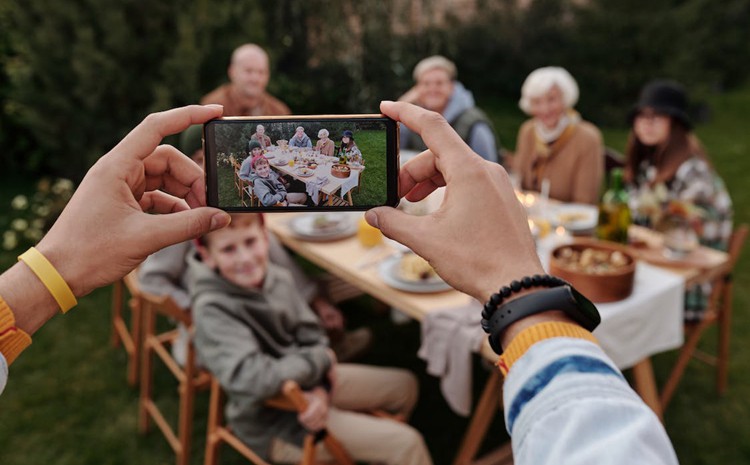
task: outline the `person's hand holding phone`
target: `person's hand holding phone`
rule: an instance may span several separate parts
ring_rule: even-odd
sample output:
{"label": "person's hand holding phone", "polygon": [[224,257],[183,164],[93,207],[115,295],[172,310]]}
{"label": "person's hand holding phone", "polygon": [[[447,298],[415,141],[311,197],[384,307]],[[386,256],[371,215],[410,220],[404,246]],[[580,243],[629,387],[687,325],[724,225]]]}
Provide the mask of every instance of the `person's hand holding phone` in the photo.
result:
{"label": "person's hand holding phone", "polygon": [[[37,247],[57,268],[77,296],[84,295],[96,288],[115,281],[126,274],[152,253],[168,245],[184,241],[229,224],[229,215],[219,210],[205,207],[205,189],[202,169],[171,145],[159,145],[164,137],[181,132],[192,124],[201,123],[221,115],[223,108],[217,105],[203,106],[195,105],[151,114],[91,168],[62,214],[49,232]],[[157,217],[148,213],[169,214]]]}
{"label": "person's hand holding phone", "polygon": [[502,166],[484,160],[470,149],[441,115],[404,102],[382,102],[380,108],[384,114],[403,123],[421,136],[429,149],[406,163],[399,173],[399,195],[413,202],[420,201],[440,186],[446,186],[445,196],[438,210],[426,216],[412,216],[393,208],[383,207],[372,209],[366,213],[367,222],[379,228],[386,236],[407,246],[429,261],[441,277],[454,287],[484,302],[501,287],[520,277],[544,273],[530,233],[525,212],[515,195],[508,175]]}

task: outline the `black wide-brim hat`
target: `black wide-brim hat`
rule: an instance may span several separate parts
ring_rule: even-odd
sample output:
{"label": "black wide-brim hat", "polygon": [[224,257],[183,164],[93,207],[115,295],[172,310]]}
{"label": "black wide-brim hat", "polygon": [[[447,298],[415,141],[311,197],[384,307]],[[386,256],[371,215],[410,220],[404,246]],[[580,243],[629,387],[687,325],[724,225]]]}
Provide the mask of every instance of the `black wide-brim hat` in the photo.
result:
{"label": "black wide-brim hat", "polygon": [[647,107],[651,108],[657,113],[669,115],[681,123],[688,129],[692,129],[692,123],[687,112],[688,105],[686,92],[683,86],[675,81],[667,80],[656,80],[648,83],[641,91],[638,102],[633,106],[628,115],[628,123],[632,126],[634,120],[640,111]]}

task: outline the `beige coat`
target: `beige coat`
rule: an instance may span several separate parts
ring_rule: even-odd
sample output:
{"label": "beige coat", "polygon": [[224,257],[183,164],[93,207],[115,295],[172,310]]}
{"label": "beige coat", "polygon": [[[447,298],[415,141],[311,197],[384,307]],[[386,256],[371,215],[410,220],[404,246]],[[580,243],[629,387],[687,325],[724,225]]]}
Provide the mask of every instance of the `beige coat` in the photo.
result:
{"label": "beige coat", "polygon": [[533,119],[525,122],[519,131],[516,151],[513,163],[513,171],[521,176],[521,187],[525,190],[540,191],[541,181],[546,178],[550,180],[550,198],[566,202],[598,204],[604,173],[604,148],[601,133],[593,124],[583,121],[579,122],[575,131],[565,143],[556,151],[550,154],[546,160],[537,147]]}

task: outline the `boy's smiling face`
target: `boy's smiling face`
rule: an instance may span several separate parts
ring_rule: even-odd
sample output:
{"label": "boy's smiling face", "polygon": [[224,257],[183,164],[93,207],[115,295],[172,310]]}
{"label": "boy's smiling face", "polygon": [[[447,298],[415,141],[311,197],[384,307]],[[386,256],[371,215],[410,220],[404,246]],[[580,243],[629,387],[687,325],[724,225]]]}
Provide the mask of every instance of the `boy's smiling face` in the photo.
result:
{"label": "boy's smiling face", "polygon": [[263,160],[258,160],[255,165],[255,171],[257,175],[263,178],[267,178],[269,176],[270,172],[270,167],[267,161]]}
{"label": "boy's smiling face", "polygon": [[250,218],[245,215],[233,215],[232,221],[228,227],[211,233],[205,237],[206,245],[198,248],[203,260],[206,265],[219,271],[222,276],[230,282],[240,287],[248,289],[257,289],[262,287],[267,270],[269,245],[267,232],[261,222],[256,218]]}

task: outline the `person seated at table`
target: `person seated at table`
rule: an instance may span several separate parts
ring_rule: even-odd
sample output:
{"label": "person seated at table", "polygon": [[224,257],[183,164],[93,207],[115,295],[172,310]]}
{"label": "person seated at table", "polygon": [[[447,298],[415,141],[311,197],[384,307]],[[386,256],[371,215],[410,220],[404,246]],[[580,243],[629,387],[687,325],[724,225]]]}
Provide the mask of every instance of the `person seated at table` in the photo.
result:
{"label": "person seated at table", "polygon": [[310,138],[306,135],[305,130],[302,126],[297,126],[295,133],[290,139],[288,143],[288,147],[308,148],[312,148],[312,142]]}
{"label": "person seated at table", "polygon": [[256,157],[263,155],[263,149],[259,141],[251,139],[248,143],[248,155],[242,163],[239,171],[238,176],[242,179],[246,181],[252,181],[252,160]]}
{"label": "person seated at table", "polygon": [[265,150],[272,145],[271,140],[269,136],[265,135],[265,127],[259,123],[256,127],[256,132],[251,135],[251,141],[253,140],[259,142],[260,146]]}
{"label": "person seated at table", "polygon": [[[494,162],[502,163],[494,128],[490,120],[482,110],[477,107],[473,95],[457,78],[457,68],[453,62],[440,55],[435,55],[423,59],[416,65],[413,71],[414,86],[399,98],[400,101],[409,102],[439,113],[447,120],[450,125],[471,148],[484,159]],[[401,148],[423,152],[427,148],[420,136],[401,123]]]}
{"label": "person seated at table", "polygon": [[358,164],[364,164],[363,156],[361,152],[354,141],[353,132],[350,130],[345,130],[342,134],[341,143],[339,149],[338,156],[339,158],[344,157],[347,162]]}
{"label": "person seated at table", "polygon": [[604,148],[601,133],[594,125],[583,120],[574,107],[578,100],[579,92],[577,83],[567,70],[559,67],[542,67],[530,73],[522,87],[522,96],[518,105],[524,112],[532,117],[523,124],[518,133],[516,150],[512,163],[512,171],[520,177],[522,189],[540,192],[545,179],[549,184],[549,197],[564,202],[597,204],[604,175]]}
{"label": "person seated at table", "polygon": [[329,131],[323,128],[319,130],[318,135],[318,140],[315,147],[315,150],[319,150],[321,155],[329,156],[333,156],[335,152],[335,144],[329,137]]}
{"label": "person seated at table", "polygon": [[[418,385],[414,375],[402,369],[338,363],[316,316],[299,293],[289,272],[269,262],[269,235],[259,214],[232,215],[231,224],[219,233],[206,235],[198,239],[198,256],[189,257],[188,261],[195,329],[195,347],[200,361],[219,381],[228,396],[227,419],[233,431],[258,454],[275,463],[296,463],[300,461],[302,440],[307,431],[319,431],[325,428],[336,436],[354,460],[399,465],[428,465],[432,463],[421,434],[406,423],[361,413],[379,410],[408,417],[417,401]],[[279,393],[285,380],[294,380],[301,386],[308,403],[308,409],[297,414],[266,407],[263,402]],[[327,451],[321,450],[318,457],[325,460]]]}
{"label": "person seated at table", "polygon": [[[675,81],[665,80],[654,80],[645,85],[641,92],[639,99],[630,112],[628,117],[631,129],[626,149],[625,179],[629,186],[633,205],[634,222],[658,228],[673,220],[684,221],[690,225],[703,245],[723,250],[727,248],[732,231],[732,202],[724,183],[712,166],[704,148],[692,130],[692,123],[687,113],[688,101],[684,87]],[[710,285],[692,287],[686,295],[686,320],[700,319],[707,303],[706,299],[710,292]]]}
{"label": "person seated at table", "polygon": [[283,177],[271,169],[269,162],[263,154],[252,157],[250,164],[251,172],[250,177],[253,187],[253,191],[263,206],[290,206],[288,205],[300,206],[305,205],[308,199],[307,193],[302,192],[288,192],[288,187]]}

